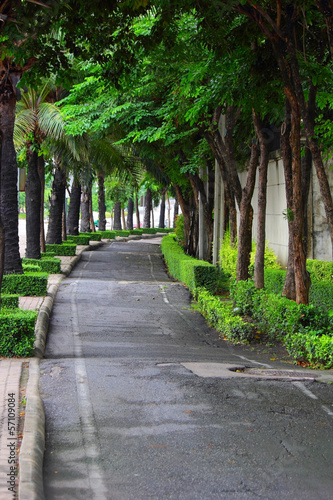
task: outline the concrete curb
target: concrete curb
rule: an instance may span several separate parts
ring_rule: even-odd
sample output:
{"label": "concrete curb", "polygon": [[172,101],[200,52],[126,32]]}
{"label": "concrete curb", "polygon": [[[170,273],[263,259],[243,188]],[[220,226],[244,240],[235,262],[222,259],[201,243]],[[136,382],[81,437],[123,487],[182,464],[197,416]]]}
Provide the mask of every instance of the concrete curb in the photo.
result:
{"label": "concrete curb", "polygon": [[39,391],[39,382],[40,372],[39,367],[40,359],[31,357],[29,365],[29,377],[26,392],[26,402],[25,421],[22,442],[19,457],[19,496],[20,500],[44,500],[43,477],[43,460],[45,444],[45,417],[43,405]]}

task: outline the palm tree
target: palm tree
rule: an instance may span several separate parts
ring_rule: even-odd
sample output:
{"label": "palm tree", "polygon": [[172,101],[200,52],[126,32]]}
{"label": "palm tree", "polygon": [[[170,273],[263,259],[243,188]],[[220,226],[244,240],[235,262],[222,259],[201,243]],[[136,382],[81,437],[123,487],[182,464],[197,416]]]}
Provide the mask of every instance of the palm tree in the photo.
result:
{"label": "palm tree", "polygon": [[40,236],[43,219],[44,186],[43,169],[38,167],[38,159],[41,154],[41,146],[44,140],[48,137],[58,140],[64,136],[64,123],[59,109],[52,101],[54,90],[54,82],[51,77],[38,89],[29,88],[27,92],[22,94],[21,99],[17,104],[14,137],[15,143],[17,148],[25,147],[28,166],[25,193],[26,191],[26,207],[27,211],[26,226],[27,245],[26,248],[26,257],[38,259],[41,257],[41,251]]}

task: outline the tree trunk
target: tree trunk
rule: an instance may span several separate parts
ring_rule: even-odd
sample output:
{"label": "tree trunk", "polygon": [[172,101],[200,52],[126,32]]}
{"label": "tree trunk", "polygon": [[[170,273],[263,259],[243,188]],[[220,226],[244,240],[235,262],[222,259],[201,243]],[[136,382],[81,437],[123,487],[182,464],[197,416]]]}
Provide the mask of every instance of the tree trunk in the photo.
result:
{"label": "tree trunk", "polygon": [[124,230],[126,228],[125,213],[124,208],[121,208],[121,212],[122,226]]}
{"label": "tree trunk", "polygon": [[139,230],[141,226],[140,219],[140,215],[138,203],[138,197],[139,196],[135,195],[135,209],[136,215],[137,227]]}
{"label": "tree trunk", "polygon": [[104,178],[104,174],[100,173],[99,173],[97,177],[98,177],[98,200],[99,218],[98,227],[99,231],[105,231],[106,229],[106,208],[105,199]]}
{"label": "tree trunk", "polygon": [[287,270],[282,295],[291,300],[296,300],[295,276],[294,269],[293,233],[293,198],[292,175],[292,154],[289,140],[291,128],[290,106],[288,101],[286,99],[285,106],[285,112],[284,131],[281,137],[281,146],[284,170],[285,184],[287,207],[286,218],[288,225],[288,257]]}
{"label": "tree trunk", "polygon": [[92,185],[90,185],[89,200],[89,208],[90,226],[90,231],[92,232],[96,232],[94,220],[93,210],[92,201]]}
{"label": "tree trunk", "polygon": [[65,190],[63,203],[62,220],[62,241],[66,241],[67,239],[67,217],[66,208],[67,210],[66,203],[66,188],[67,186],[65,184]]}
{"label": "tree trunk", "polygon": [[258,211],[257,234],[257,246],[255,259],[254,278],[255,285],[258,290],[264,288],[264,262],[265,254],[266,222],[267,183],[267,175],[269,156],[268,145],[267,145],[265,136],[263,132],[263,124],[258,115],[254,112],[253,118],[255,129],[259,140],[260,148],[259,180],[258,187]]}
{"label": "tree trunk", "polygon": [[309,304],[309,291],[311,282],[309,274],[306,268],[306,258],[304,250],[303,231],[303,211],[302,192],[301,188],[302,184],[301,154],[300,137],[300,114],[297,100],[290,95],[288,97],[291,108],[291,125],[290,142],[292,154],[292,172],[293,194],[293,240],[294,262],[296,297],[297,304],[301,303],[305,304]]}
{"label": "tree trunk", "polygon": [[175,199],[174,208],[173,223],[172,227],[175,228],[175,222],[177,217],[179,213],[179,204],[177,196]]}
{"label": "tree trunk", "polygon": [[1,190],[0,194],[1,212],[2,221],[4,226],[5,241],[4,274],[16,273],[17,274],[22,274],[22,263],[19,248],[18,221],[18,201],[17,180],[18,172],[16,158],[16,154],[13,141],[13,134],[15,118],[15,113],[16,97],[10,79],[8,78],[4,88],[1,88],[0,101],[0,135],[1,145],[0,149],[1,155],[0,162]]}
{"label": "tree trunk", "polygon": [[145,202],[145,208],[143,226],[145,228],[150,228],[151,226],[150,220],[150,216],[152,208],[152,194],[150,189],[149,187],[146,191]]}
{"label": "tree trunk", "polygon": [[27,150],[27,155],[28,169],[26,183],[25,187],[26,199],[26,258],[37,259],[41,258],[40,240],[41,222],[41,184],[38,169],[38,152],[34,150],[32,144]]}
{"label": "tree trunk", "polygon": [[128,201],[127,212],[127,225],[126,223],[127,230],[133,230],[133,218],[134,204],[132,196]]}
{"label": "tree trunk", "polygon": [[162,190],[162,193],[160,207],[159,226],[157,227],[161,228],[164,228],[165,226],[165,206],[166,190]]}
{"label": "tree trunk", "polygon": [[122,229],[121,222],[121,202],[117,200],[114,206],[114,230],[120,230]]}
{"label": "tree trunk", "polygon": [[79,218],[80,214],[81,192],[81,186],[79,182],[74,179],[71,190],[69,207],[68,212],[68,235],[79,235]]}
{"label": "tree trunk", "polygon": [[91,232],[90,221],[90,196],[91,192],[90,187],[86,186],[81,186],[81,232]]}
{"label": "tree trunk", "polygon": [[66,174],[65,170],[61,168],[59,164],[56,164],[54,167],[52,190],[50,199],[49,220],[48,229],[46,239],[46,244],[62,244],[62,232],[63,222],[62,218],[66,185]]}
{"label": "tree trunk", "polygon": [[41,252],[45,253],[45,221],[44,214],[45,192],[45,161],[43,155],[38,157],[38,174],[40,179],[41,189],[41,196],[40,219],[40,244]]}
{"label": "tree trunk", "polygon": [[175,184],[174,187],[176,191],[176,193],[177,199],[181,208],[184,220],[184,247],[185,253],[188,249],[188,246],[190,238],[191,218],[191,207],[189,199],[188,199],[184,197],[182,192],[180,186],[179,186]]}
{"label": "tree trunk", "polygon": [[238,244],[237,267],[237,281],[249,279],[249,273],[250,257],[252,246],[252,233],[253,211],[251,204],[255,184],[256,172],[258,161],[259,151],[256,143],[253,143],[251,147],[251,157],[247,177],[246,185],[243,189],[242,192],[240,208],[240,220],[238,236]]}
{"label": "tree trunk", "polygon": [[331,251],[333,257],[333,203],[332,196],[320,149],[314,128],[315,126],[315,116],[312,108],[314,108],[315,89],[313,84],[310,89],[310,97],[312,92],[314,94],[314,98],[309,101],[311,108],[310,110],[309,107],[305,99],[296,52],[295,44],[290,35],[287,43],[288,53],[290,60],[290,65],[292,72],[293,81],[295,89],[295,94],[297,99],[304,125],[304,128],[307,140],[312,156],[313,161],[316,171],[328,226],[331,240]]}
{"label": "tree trunk", "polygon": [[5,243],[5,231],[4,226],[2,222],[1,215],[0,217],[0,312],[1,310],[1,290],[3,277],[4,271],[4,263]]}

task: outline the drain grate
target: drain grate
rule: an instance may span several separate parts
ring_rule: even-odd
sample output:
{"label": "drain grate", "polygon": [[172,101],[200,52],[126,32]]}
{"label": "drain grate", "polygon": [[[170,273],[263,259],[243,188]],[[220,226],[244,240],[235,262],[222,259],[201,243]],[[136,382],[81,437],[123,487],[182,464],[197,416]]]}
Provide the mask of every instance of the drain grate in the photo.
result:
{"label": "drain grate", "polygon": [[233,367],[228,367],[229,371],[241,374],[259,377],[263,377],[273,379],[282,379],[284,378],[288,380],[307,380],[312,381],[320,376],[317,374],[297,371],[295,370],[289,370],[267,369],[257,368],[241,366],[237,366]]}

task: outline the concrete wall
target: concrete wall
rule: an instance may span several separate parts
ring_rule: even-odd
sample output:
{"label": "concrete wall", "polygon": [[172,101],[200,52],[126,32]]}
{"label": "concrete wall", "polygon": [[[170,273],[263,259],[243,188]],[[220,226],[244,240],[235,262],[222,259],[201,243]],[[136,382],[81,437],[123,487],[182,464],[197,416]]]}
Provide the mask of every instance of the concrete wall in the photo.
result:
{"label": "concrete wall", "polygon": [[[282,213],[287,207],[285,191],[285,184],[282,160],[278,158],[269,162],[268,173],[267,199],[266,220],[266,238],[270,246],[274,251],[278,258],[282,266],[286,266],[288,255],[288,224]],[[310,241],[308,253],[308,258],[332,261],[332,250],[331,243],[326,221],[324,206],[322,202],[315,170],[313,168],[309,200],[309,237]],[[253,239],[256,240],[258,190],[257,188],[258,174],[252,204],[254,210]],[[333,170],[327,166],[327,172],[329,177],[330,185],[333,191]],[[246,172],[240,175],[242,186],[245,186],[246,176]]]}

